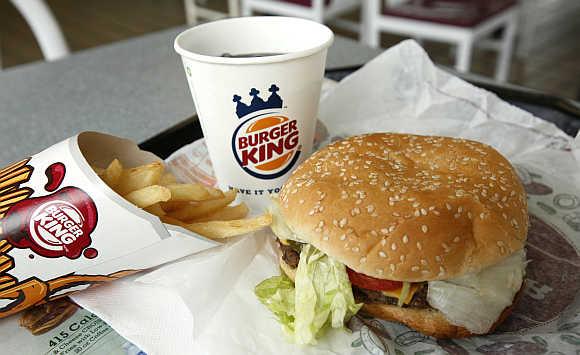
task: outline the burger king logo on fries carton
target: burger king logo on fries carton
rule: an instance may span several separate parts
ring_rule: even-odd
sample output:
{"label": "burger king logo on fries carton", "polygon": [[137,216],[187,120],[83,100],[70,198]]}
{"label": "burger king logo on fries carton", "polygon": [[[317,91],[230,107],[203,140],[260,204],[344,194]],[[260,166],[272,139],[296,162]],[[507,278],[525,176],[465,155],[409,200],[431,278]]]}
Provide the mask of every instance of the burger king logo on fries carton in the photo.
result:
{"label": "burger king logo on fries carton", "polygon": [[238,164],[247,174],[260,179],[274,179],[282,176],[291,170],[298,160],[301,153],[301,147],[299,143],[300,134],[297,121],[282,114],[283,100],[278,94],[279,88],[274,83],[269,87],[270,96],[265,102],[259,95],[260,91],[253,87],[249,93],[252,98],[250,106],[243,103],[239,95],[234,95],[233,100],[236,104],[236,114],[241,121],[232,136],[232,150]]}
{"label": "burger king logo on fries carton", "polygon": [[142,151],[131,141],[93,132],[84,132],[55,145],[35,155],[0,170],[0,318],[6,317],[27,308],[66,296],[71,293],[146,269],[219,245],[215,238],[237,235],[268,225],[272,219],[267,215],[244,219],[248,211],[246,205],[228,206],[236,197],[235,190],[225,192],[198,184],[179,184],[172,175],[165,171],[164,164],[153,154]]}

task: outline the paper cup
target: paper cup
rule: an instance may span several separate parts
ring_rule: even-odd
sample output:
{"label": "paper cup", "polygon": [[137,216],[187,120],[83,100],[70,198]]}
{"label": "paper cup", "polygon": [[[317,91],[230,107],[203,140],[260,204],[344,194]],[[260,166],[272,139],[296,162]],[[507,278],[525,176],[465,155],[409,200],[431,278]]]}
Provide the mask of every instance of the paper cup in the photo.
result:
{"label": "paper cup", "polygon": [[318,106],[327,50],[333,39],[333,33],[324,25],[303,19],[283,17],[245,17],[217,21],[194,27],[180,34],[175,40],[175,49],[181,56],[192,96],[220,187],[238,189],[242,199],[255,209],[268,205],[268,196],[278,191],[293,169],[310,154],[312,147]]}
{"label": "paper cup", "polygon": [[171,261],[215,246],[219,244],[176,226],[162,224],[159,218],[131,204],[106,185],[90,166],[106,166],[115,158],[119,158],[127,168],[160,160],[155,155],[142,151],[131,141],[94,132],[85,132],[61,142],[35,155],[0,169],[0,318],[6,317],[29,307],[65,296],[71,293]]}

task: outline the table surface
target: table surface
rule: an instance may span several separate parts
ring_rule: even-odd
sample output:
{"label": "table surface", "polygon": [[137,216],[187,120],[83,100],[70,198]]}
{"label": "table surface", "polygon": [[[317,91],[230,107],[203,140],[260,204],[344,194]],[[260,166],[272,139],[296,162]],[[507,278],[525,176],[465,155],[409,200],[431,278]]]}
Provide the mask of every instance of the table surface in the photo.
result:
{"label": "table surface", "polygon": [[[0,72],[0,130],[3,134],[0,143],[0,166],[32,154],[81,131],[94,130],[126,137],[139,142],[145,140],[193,115],[195,111],[187,85],[179,57],[173,50],[173,39],[184,27],[167,30],[125,41],[76,53],[60,61],[32,63]],[[327,68],[355,66],[365,63],[380,52],[338,35],[328,53]]]}

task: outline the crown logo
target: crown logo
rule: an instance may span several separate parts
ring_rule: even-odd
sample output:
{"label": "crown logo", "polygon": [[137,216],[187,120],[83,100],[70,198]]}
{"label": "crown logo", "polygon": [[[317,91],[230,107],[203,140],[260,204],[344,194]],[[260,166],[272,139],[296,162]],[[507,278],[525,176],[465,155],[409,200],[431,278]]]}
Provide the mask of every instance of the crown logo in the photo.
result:
{"label": "crown logo", "polygon": [[279,88],[273,83],[268,90],[271,94],[269,98],[265,101],[257,95],[259,95],[260,91],[253,87],[249,93],[252,98],[251,103],[249,106],[241,101],[242,98],[238,95],[233,95],[233,100],[236,104],[236,113],[239,119],[251,113],[261,110],[265,109],[269,109],[282,108],[283,102],[282,98],[277,94]]}

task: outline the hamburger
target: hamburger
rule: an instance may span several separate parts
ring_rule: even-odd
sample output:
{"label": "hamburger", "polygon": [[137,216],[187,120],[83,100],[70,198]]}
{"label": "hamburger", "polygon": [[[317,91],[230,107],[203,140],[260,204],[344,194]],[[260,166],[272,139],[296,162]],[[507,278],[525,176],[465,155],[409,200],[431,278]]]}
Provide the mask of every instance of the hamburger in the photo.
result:
{"label": "hamburger", "polygon": [[314,154],[296,169],[281,190],[272,207],[273,221],[272,229],[277,238],[280,266],[284,275],[266,280],[256,287],[257,296],[277,317],[292,340],[298,343],[312,343],[328,327],[339,328],[356,312],[391,321],[400,322],[422,333],[439,338],[453,338],[490,333],[509,315],[524,283],[526,261],[524,248],[528,224],[526,195],[514,169],[504,157],[491,147],[475,141],[454,138],[403,134],[378,133],[356,136],[332,143]]}

